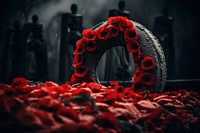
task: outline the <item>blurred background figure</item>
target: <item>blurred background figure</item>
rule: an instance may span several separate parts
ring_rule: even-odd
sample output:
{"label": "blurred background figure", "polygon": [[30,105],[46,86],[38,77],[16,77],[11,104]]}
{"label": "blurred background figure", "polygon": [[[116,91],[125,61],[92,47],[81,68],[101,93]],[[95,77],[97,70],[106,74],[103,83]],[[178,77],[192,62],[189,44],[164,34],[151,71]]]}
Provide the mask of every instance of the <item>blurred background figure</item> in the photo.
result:
{"label": "blurred background figure", "polygon": [[129,18],[130,16],[130,12],[125,10],[126,4],[127,3],[123,0],[119,1],[118,5],[118,9],[113,9],[109,10],[109,17],[114,16],[123,16]]}
{"label": "blurred background figure", "polygon": [[64,82],[69,80],[73,71],[72,63],[73,57],[73,51],[74,51],[76,47],[76,43],[81,37],[82,39],[82,29],[83,31],[82,23],[83,19],[82,15],[77,13],[78,9],[78,7],[76,4],[72,4],[70,8],[71,12],[72,13],[63,13],[61,16],[61,33],[60,50],[60,54],[59,73],[59,82]]}
{"label": "blurred background figure", "polygon": [[28,52],[23,55],[27,55],[25,59],[26,67],[27,67],[26,70],[27,78],[31,80],[38,81],[43,81],[47,80],[48,65],[47,58],[47,50],[46,45],[43,38],[42,31],[42,24],[40,24],[38,23],[38,19],[39,19],[37,15],[33,15],[32,18],[32,22],[30,23],[25,24],[24,27],[23,32],[24,30],[24,35],[26,48],[24,52]]}
{"label": "blurred background figure", "polygon": [[72,4],[70,9],[71,11],[71,15],[69,19],[69,29],[68,27],[69,35],[69,45],[73,46],[73,51],[74,51],[76,47],[76,43],[81,37],[82,39],[82,29],[83,31],[82,22],[83,20],[81,19],[83,19],[82,15],[77,13],[78,8],[76,4]]}
{"label": "blurred background figure", "polygon": [[19,21],[15,21],[13,24],[13,28],[9,28],[6,33],[5,39],[5,43],[3,53],[3,62],[2,66],[4,70],[3,72],[2,70],[2,74],[4,77],[4,82],[10,83],[12,80],[13,79],[17,77],[22,76],[21,74],[22,74],[22,54],[21,55],[22,49],[22,33],[20,23]]}
{"label": "blurred background figure", "polygon": [[153,32],[156,37],[157,37],[161,44],[164,51],[165,56],[167,65],[167,72],[168,76],[167,77],[168,79],[172,79],[174,77],[174,73],[175,61],[174,63],[175,58],[175,54],[173,34],[173,18],[169,16],[169,12],[168,9],[163,9],[162,14],[162,16],[156,17],[155,20],[153,28]]}

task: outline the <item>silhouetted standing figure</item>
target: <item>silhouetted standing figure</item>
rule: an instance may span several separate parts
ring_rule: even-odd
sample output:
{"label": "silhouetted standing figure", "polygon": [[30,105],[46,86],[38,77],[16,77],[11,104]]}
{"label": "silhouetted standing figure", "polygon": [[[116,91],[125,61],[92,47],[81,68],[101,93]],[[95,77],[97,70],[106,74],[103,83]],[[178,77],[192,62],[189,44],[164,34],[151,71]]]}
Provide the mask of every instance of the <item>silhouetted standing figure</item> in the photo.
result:
{"label": "silhouetted standing figure", "polygon": [[47,77],[47,72],[48,68],[47,61],[47,50],[46,45],[43,38],[42,31],[42,25],[40,24],[38,24],[38,17],[37,15],[33,15],[32,18],[32,23],[29,23],[24,26],[25,33],[26,32],[28,32],[26,41],[27,47],[27,59],[26,57],[27,65],[27,77],[30,79],[34,80],[45,81]]}
{"label": "silhouetted standing figure", "polygon": [[69,19],[69,30],[68,28],[69,36],[69,45],[72,45],[73,47],[73,51],[74,51],[76,47],[76,43],[82,36],[82,29],[83,31],[82,22],[82,16],[81,14],[77,14],[77,12],[78,8],[76,4],[72,4],[71,7],[71,15]]}
{"label": "silhouetted standing figure", "polygon": [[21,76],[20,73],[21,75],[21,60],[22,54],[21,56],[22,48],[22,32],[20,27],[20,23],[19,21],[15,21],[12,29],[8,29],[6,34],[4,50],[3,59],[2,65],[3,63],[3,69],[2,67],[4,82],[9,83],[15,78]]}
{"label": "silhouetted standing figure", "polygon": [[175,66],[174,62],[175,58],[174,47],[173,40],[174,42],[173,35],[173,18],[169,16],[169,11],[166,9],[165,8],[162,12],[163,16],[156,17],[155,20],[153,30],[154,35],[157,37],[161,44],[164,51],[165,57],[166,58],[168,79],[172,79],[174,75],[174,66]]}
{"label": "silhouetted standing figure", "polygon": [[119,1],[118,5],[118,9],[115,9],[109,10],[109,17],[114,16],[123,16],[129,18],[130,16],[130,12],[125,10],[126,4],[124,0],[120,0],[122,1]]}
{"label": "silhouetted standing figure", "polygon": [[82,36],[81,34],[83,29],[82,24],[82,15],[77,13],[78,8],[76,4],[72,4],[70,9],[71,11],[71,13],[63,13],[61,16],[61,34],[60,51],[59,76],[59,80],[60,82],[64,82],[70,79],[71,75],[73,72],[72,62],[73,56],[73,51],[74,51],[76,47],[76,43]]}
{"label": "silhouetted standing figure", "polygon": [[[126,48],[120,48],[119,47],[111,49],[111,55],[116,57],[117,59],[117,70],[115,80],[131,80],[131,76],[130,72],[131,74],[130,59],[131,55],[130,54]],[[118,9],[115,9],[109,10],[109,17],[116,16],[121,16],[129,18],[130,14],[130,12],[125,10],[126,4],[124,0],[120,0],[122,1],[119,1],[118,5]],[[116,67],[116,64],[111,62],[115,67]]]}

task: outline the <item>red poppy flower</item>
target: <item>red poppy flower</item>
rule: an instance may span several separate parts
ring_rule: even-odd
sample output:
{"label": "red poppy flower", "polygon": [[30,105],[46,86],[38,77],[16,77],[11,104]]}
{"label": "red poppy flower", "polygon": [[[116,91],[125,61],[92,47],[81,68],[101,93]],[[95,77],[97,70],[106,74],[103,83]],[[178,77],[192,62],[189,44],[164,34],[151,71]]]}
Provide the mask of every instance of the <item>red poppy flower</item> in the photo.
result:
{"label": "red poppy flower", "polygon": [[132,79],[133,83],[134,82],[140,81],[139,75],[137,75],[135,74]]}
{"label": "red poppy flower", "polygon": [[11,86],[15,88],[21,88],[27,85],[28,85],[28,80],[24,78],[16,78],[12,81],[12,85]]}
{"label": "red poppy flower", "polygon": [[140,75],[142,71],[140,67],[139,67],[135,69],[135,75],[138,76]]}
{"label": "red poppy flower", "polygon": [[119,22],[120,18],[119,20],[119,17],[109,17],[107,23],[108,24],[117,24],[115,23]]}
{"label": "red poppy flower", "polygon": [[23,78],[15,78],[12,83],[12,85],[8,88],[5,90],[8,92],[12,92],[13,94],[13,92],[21,94],[23,93],[23,94],[31,92],[33,89],[34,88],[29,87],[28,82],[28,80]]}
{"label": "red poppy flower", "polygon": [[132,53],[132,57],[135,63],[138,63],[140,60],[142,56],[142,53],[139,51],[135,53]]}
{"label": "red poppy flower", "polygon": [[120,31],[124,32],[127,28],[133,28],[133,23],[129,20],[124,20],[126,21],[122,21],[119,23],[119,27]]}
{"label": "red poppy flower", "polygon": [[97,30],[97,35],[99,39],[105,40],[109,37],[110,29],[106,27],[102,26]]}
{"label": "red poppy flower", "polygon": [[133,93],[132,89],[128,87],[126,87],[123,91],[123,97],[126,99],[128,99],[132,97]]}
{"label": "red poppy flower", "polygon": [[139,66],[137,69],[136,67],[135,73],[132,79],[132,80],[135,84],[135,82],[140,82],[142,73],[143,72]]}
{"label": "red poppy flower", "polygon": [[119,86],[119,83],[116,81],[111,81],[110,84],[110,88],[115,90],[116,91],[120,93],[123,91],[124,87],[123,86]]}
{"label": "red poppy flower", "polygon": [[88,76],[86,78],[85,76],[82,80],[82,84],[84,82],[88,83],[95,82],[94,79]]}
{"label": "red poppy flower", "polygon": [[70,81],[73,85],[73,83],[77,83],[80,82],[80,78],[75,74],[72,74],[71,77]]}
{"label": "red poppy flower", "polygon": [[132,86],[132,88],[134,92],[143,91],[145,89],[143,83],[141,82],[134,82]]}
{"label": "red poppy flower", "polygon": [[135,42],[128,42],[126,46],[129,52],[134,53],[138,52],[140,49],[140,44],[139,46],[138,42],[134,41]]}
{"label": "red poppy flower", "polygon": [[74,50],[74,55],[78,55],[83,54],[84,50],[85,52],[84,43],[79,43],[81,44],[77,47],[76,48],[75,52]]}
{"label": "red poppy flower", "polygon": [[75,68],[75,74],[77,77],[81,77],[85,76],[88,72],[88,68],[84,66],[78,66],[76,67]]}
{"label": "red poppy flower", "polygon": [[155,67],[154,58],[150,56],[146,56],[146,58],[145,56],[141,63],[141,67],[143,70],[147,70],[151,69]]}
{"label": "red poppy flower", "polygon": [[111,81],[110,84],[112,87],[118,87],[119,86],[119,82],[115,81]]}
{"label": "red poppy flower", "polygon": [[73,64],[71,64],[75,67],[82,64],[83,60],[83,56],[79,55],[75,55],[73,60]]}
{"label": "red poppy flower", "polygon": [[154,80],[154,75],[150,73],[142,73],[141,78],[142,82],[147,85],[151,85],[154,84],[155,80],[154,82],[155,78]]}
{"label": "red poppy flower", "polygon": [[138,34],[135,28],[130,28],[126,29],[124,33],[124,37],[127,42],[132,42],[137,40],[138,38]]}
{"label": "red poppy flower", "polygon": [[128,18],[122,16],[119,16],[115,17],[109,17],[107,23],[108,24],[114,25],[112,24],[117,25],[120,21],[124,21]]}
{"label": "red poppy flower", "polygon": [[86,50],[90,52],[95,51],[97,47],[97,43],[94,41],[91,41],[87,42],[85,46],[86,46]]}
{"label": "red poppy flower", "polygon": [[119,31],[118,28],[112,25],[108,27],[110,30],[110,37],[112,37],[117,36]]}
{"label": "red poppy flower", "polygon": [[117,96],[117,94],[115,90],[106,90],[105,93],[105,95],[103,99],[104,102],[111,104],[116,100]]}
{"label": "red poppy flower", "polygon": [[88,41],[94,41],[96,38],[96,31],[90,29],[87,29],[83,30],[82,34],[85,38],[84,39]]}
{"label": "red poppy flower", "polygon": [[79,40],[76,42],[76,47],[80,47],[78,46],[80,45],[84,42],[84,38]]}

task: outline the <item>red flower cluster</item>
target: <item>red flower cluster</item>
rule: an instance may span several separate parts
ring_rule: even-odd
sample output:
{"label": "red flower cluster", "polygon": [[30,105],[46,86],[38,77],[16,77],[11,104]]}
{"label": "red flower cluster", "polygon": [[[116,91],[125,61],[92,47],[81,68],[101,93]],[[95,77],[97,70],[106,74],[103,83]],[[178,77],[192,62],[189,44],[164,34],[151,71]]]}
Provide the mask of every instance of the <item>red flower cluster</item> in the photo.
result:
{"label": "red flower cluster", "polygon": [[110,31],[110,28],[108,28],[103,26],[101,27],[97,30],[97,37],[102,40],[104,40],[108,39]]}
{"label": "red flower cluster", "polygon": [[136,73],[133,78],[134,84],[133,82],[133,86],[132,86],[135,91],[139,91],[146,90],[146,89],[150,90],[152,89],[151,87],[154,83],[155,82],[155,78],[153,74],[151,72],[155,67],[155,65],[154,58],[150,56],[147,56],[145,57],[141,60],[140,67],[136,69]]}
{"label": "red flower cluster", "polygon": [[85,76],[88,72],[88,69],[84,66],[77,66],[75,69],[75,74],[77,77],[81,77]]}
{"label": "red flower cluster", "polygon": [[147,90],[151,91],[152,87],[152,86],[154,83],[155,82],[154,75],[148,72],[143,71],[139,68],[137,68],[136,71],[136,73],[133,78],[133,82],[134,82],[132,86],[132,88],[136,91],[143,91]]}
{"label": "red flower cluster", "polygon": [[[123,17],[112,17],[108,19],[107,24],[110,24],[116,27],[119,27],[120,32],[124,32],[124,36],[125,40],[127,43],[126,48],[127,46],[128,51],[132,53],[132,57],[133,57],[135,63],[139,63],[139,67],[141,63],[141,69],[139,68],[135,71],[138,71],[134,76],[133,80],[134,82],[132,86],[132,89],[136,91],[138,91],[151,90],[152,87],[155,81],[154,80],[154,75],[149,71],[145,71],[148,70],[152,69],[155,67],[154,60],[152,57],[148,56],[143,59],[142,58],[142,54],[141,51],[140,46],[137,40],[138,40],[138,34],[132,22],[127,19]],[[141,62],[141,58],[142,60]]]}
{"label": "red flower cluster", "polygon": [[144,57],[144,58],[141,62],[141,68],[144,70],[149,70],[154,68],[155,67],[154,58],[151,57],[151,56],[148,56]]}
{"label": "red flower cluster", "polygon": [[141,52],[140,51],[140,45],[135,41],[127,43],[127,45],[126,45],[129,52],[133,53],[133,54]]}
{"label": "red flower cluster", "polygon": [[88,52],[92,52],[96,50],[97,46],[97,43],[93,41],[91,41],[86,44],[86,49]]}
{"label": "red flower cluster", "polygon": [[125,38],[126,41],[129,42],[135,42],[138,38],[138,34],[135,29],[136,28],[129,28],[131,29],[126,29],[124,34]]}
{"label": "red flower cluster", "polygon": [[83,56],[81,55],[75,55],[73,60],[73,64],[71,65],[75,66],[73,67],[81,65],[83,61]]}
{"label": "red flower cluster", "polygon": [[114,37],[117,36],[119,31],[118,28],[112,25],[110,27],[109,25],[110,33],[110,37]]}
{"label": "red flower cluster", "polygon": [[134,29],[134,25],[131,21],[124,17],[118,16],[120,17],[112,17],[108,18],[107,24],[108,25],[99,27],[97,30],[91,30],[87,29],[83,31],[83,34],[84,38],[80,39],[76,44],[77,48],[74,52],[75,56],[74,58],[73,65],[75,68],[75,72],[72,76],[71,81],[72,85],[73,83],[82,82],[94,82],[94,79],[92,79],[87,75],[88,71],[88,69],[84,66],[83,65],[83,61],[84,59],[82,55],[85,51],[89,52],[93,52],[97,49],[98,45],[96,42],[97,39],[103,40],[107,40],[110,37],[116,37],[119,33],[120,31],[123,35],[124,33],[124,38],[127,44],[126,46],[129,52],[131,52],[134,60],[134,62],[139,64],[139,69],[136,70],[141,74],[136,73],[133,79],[134,83],[131,88],[136,91],[138,90],[142,91],[147,89],[150,90],[155,82],[154,75],[150,73],[152,72],[151,70],[155,68],[155,64],[154,59],[150,56],[143,57],[141,51],[140,46],[137,40],[138,40],[138,34],[135,28]]}
{"label": "red flower cluster", "polygon": [[84,39],[88,41],[94,41],[96,38],[96,31],[88,29],[84,29],[86,30],[83,30],[82,34],[85,38]]}
{"label": "red flower cluster", "polygon": [[12,87],[19,88],[23,87],[27,85],[28,85],[28,80],[27,80],[23,78],[17,78],[15,79],[14,79],[12,83]]}
{"label": "red flower cluster", "polygon": [[121,16],[117,16],[119,17],[109,17],[107,23],[107,24],[114,25],[118,27],[120,22],[122,21],[126,21],[126,18]]}
{"label": "red flower cluster", "polygon": [[127,19],[121,19],[120,23],[119,24],[119,29],[123,32],[127,30],[125,29],[130,29],[131,28],[132,30],[133,26],[133,23]]}
{"label": "red flower cluster", "polygon": [[[167,92],[162,94],[158,94],[135,92],[129,87],[125,88],[119,85],[117,81],[111,82],[110,86],[106,87],[95,83],[84,83],[74,86],[67,84],[59,85],[50,81],[39,85],[28,85],[28,80],[21,78],[16,78],[11,85],[0,84],[0,131],[3,132],[69,132],[99,132],[103,133],[112,132],[134,132],[138,131],[143,132],[164,132],[168,131],[175,132],[198,132],[197,128],[200,123],[199,117],[200,103],[200,94],[192,91],[190,92],[183,90]],[[134,85],[141,88],[139,84]],[[140,75],[141,71],[136,72]],[[148,81],[145,78],[144,81]]]}
{"label": "red flower cluster", "polygon": [[74,51],[74,55],[79,55],[83,54],[85,50],[85,46],[83,42],[78,42],[76,50]]}

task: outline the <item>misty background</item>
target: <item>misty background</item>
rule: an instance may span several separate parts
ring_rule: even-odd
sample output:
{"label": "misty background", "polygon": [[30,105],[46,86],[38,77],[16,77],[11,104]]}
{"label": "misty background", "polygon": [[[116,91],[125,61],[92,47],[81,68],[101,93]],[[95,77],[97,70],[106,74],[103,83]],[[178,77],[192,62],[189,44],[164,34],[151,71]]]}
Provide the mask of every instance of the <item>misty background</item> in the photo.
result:
{"label": "misty background", "polygon": [[[37,14],[39,17],[39,23],[43,24],[43,33],[45,41],[47,45],[48,55],[48,63],[49,69],[48,76],[48,80],[58,81],[59,50],[60,40],[60,17],[61,13],[70,12],[70,6],[74,3],[78,5],[78,13],[83,15],[83,28],[91,28],[97,24],[107,19],[109,9],[116,9],[118,4],[119,0],[1,0],[0,3],[0,59],[2,59],[2,49],[4,42],[4,36],[7,29],[12,26],[12,25],[15,20],[19,20],[22,25],[30,21],[33,14]],[[200,78],[200,52],[199,54],[200,48],[199,34],[200,26],[200,16],[199,12],[198,0],[131,0],[126,0],[126,10],[130,11],[130,19],[131,19],[140,23],[147,27],[151,32],[152,30],[155,17],[160,16],[163,8],[167,8],[170,12],[170,16],[174,18],[174,35],[175,57],[175,61],[174,68],[175,70],[174,79],[195,79]]]}

